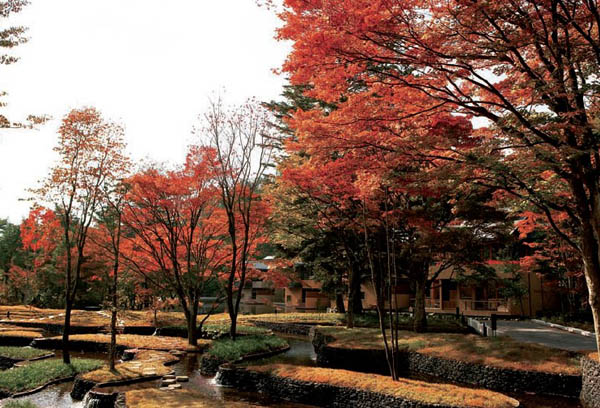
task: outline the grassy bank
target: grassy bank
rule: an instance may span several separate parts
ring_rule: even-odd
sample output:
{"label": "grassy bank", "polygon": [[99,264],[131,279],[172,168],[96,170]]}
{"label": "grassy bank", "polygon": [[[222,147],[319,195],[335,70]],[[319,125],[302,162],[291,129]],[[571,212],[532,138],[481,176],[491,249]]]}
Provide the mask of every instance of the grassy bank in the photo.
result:
{"label": "grassy bank", "polygon": [[250,354],[264,353],[281,349],[288,345],[285,340],[275,336],[269,335],[250,335],[239,337],[234,341],[228,338],[213,341],[206,354],[211,357],[227,362],[232,362]]}
{"label": "grassy bank", "polygon": [[510,408],[518,406],[517,401],[502,394],[482,389],[476,389],[461,387],[449,384],[430,383],[402,378],[398,381],[393,381],[390,377],[343,370],[312,367],[306,367],[283,364],[275,364],[273,365],[250,366],[246,369],[270,374],[274,376],[287,378],[298,381],[318,383],[350,388],[389,395],[398,398],[430,404],[470,407],[491,408]]}
{"label": "grassy bank", "polygon": [[[438,357],[494,366],[504,368],[576,375],[580,374],[579,355],[571,352],[554,349],[530,343],[520,343],[508,337],[482,337],[475,335],[424,333],[417,333],[405,331],[399,331],[399,347]],[[336,327],[321,327],[319,331],[336,339],[328,345],[343,348],[376,349],[383,349],[383,340],[379,330],[366,328],[348,329]]]}
{"label": "grassy bank", "polygon": [[67,365],[58,359],[51,359],[34,362],[22,367],[18,367],[8,370],[0,372],[0,389],[9,393],[17,393],[33,389],[43,385],[53,380],[70,377],[80,373],[87,372],[98,368],[102,366],[103,362],[99,360],[83,359],[73,359],[72,364]]}
{"label": "grassy bank", "polygon": [[0,356],[17,360],[26,360],[41,357],[49,354],[48,350],[41,350],[29,347],[20,347],[0,346]]}

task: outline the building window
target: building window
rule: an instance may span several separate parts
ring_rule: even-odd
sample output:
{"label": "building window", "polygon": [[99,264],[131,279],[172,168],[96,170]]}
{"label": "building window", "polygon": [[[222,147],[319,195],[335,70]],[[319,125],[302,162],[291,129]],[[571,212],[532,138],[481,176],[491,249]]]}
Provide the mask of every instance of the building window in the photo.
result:
{"label": "building window", "polygon": [[363,300],[365,299],[365,292],[362,292],[361,290],[360,295],[360,299]]}
{"label": "building window", "polygon": [[256,290],[252,290],[252,294],[251,297],[252,299],[256,299],[257,293],[256,295]]}
{"label": "building window", "polygon": [[291,302],[291,295],[287,295],[286,300],[286,302],[289,302],[287,303]]}

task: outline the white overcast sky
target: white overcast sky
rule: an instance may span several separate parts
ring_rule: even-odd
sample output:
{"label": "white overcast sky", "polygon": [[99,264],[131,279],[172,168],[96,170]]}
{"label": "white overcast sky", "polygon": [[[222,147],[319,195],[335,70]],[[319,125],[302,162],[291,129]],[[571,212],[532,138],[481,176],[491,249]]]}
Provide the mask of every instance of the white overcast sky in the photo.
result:
{"label": "white overcast sky", "polygon": [[253,96],[265,101],[275,98],[281,93],[284,78],[272,73],[272,69],[280,67],[290,47],[273,39],[275,28],[280,24],[273,12],[257,7],[254,0],[31,0],[31,5],[9,22],[29,27],[29,43],[15,49],[13,53],[22,59],[12,66],[0,66],[0,90],[8,91],[8,106],[3,112],[11,119],[22,119],[28,114],[50,114],[56,119],[37,130],[0,129],[0,216],[18,224],[27,214],[30,203],[18,200],[27,197],[26,190],[46,175],[55,158],[52,152],[60,119],[73,107],[94,106],[110,117],[125,124],[130,155],[134,158],[176,162],[183,160],[187,145],[192,141],[191,130],[199,114],[205,110],[209,97],[226,89],[225,98],[228,103],[240,103]]}

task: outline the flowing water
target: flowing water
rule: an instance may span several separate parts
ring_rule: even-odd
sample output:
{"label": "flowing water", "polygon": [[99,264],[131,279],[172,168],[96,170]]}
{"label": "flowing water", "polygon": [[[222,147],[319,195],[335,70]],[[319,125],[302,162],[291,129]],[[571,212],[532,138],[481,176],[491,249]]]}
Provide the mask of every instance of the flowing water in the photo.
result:
{"label": "flowing water", "polygon": [[[241,392],[235,389],[219,386],[213,377],[207,377],[199,374],[199,366],[200,356],[195,354],[189,354],[176,364],[172,366],[177,375],[189,375],[189,382],[181,383],[183,387],[199,392],[206,397],[208,401],[213,401],[215,408],[227,407],[229,402],[240,402],[246,406],[253,407],[298,408],[310,408],[306,405],[278,401],[264,394]],[[20,398],[32,401],[42,408],[83,408],[83,402],[72,400],[69,394],[72,388],[73,382],[68,382],[49,387],[38,393]],[[284,363],[300,365],[315,365],[316,356],[311,343],[305,337],[293,336],[281,336],[287,339],[291,348],[285,353],[262,360],[259,363]],[[519,393],[510,395],[521,402],[521,406],[527,408],[581,408],[579,400],[555,397],[544,397],[528,394]],[[138,389],[158,388],[160,381],[151,381],[105,390],[122,391]],[[76,357],[97,358],[106,358],[106,356],[93,353],[80,353]]]}

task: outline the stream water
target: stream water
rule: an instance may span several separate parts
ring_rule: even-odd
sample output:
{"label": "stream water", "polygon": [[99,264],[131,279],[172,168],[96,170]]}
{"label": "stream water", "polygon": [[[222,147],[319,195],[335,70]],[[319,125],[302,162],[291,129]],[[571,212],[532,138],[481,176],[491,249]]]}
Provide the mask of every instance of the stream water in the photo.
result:
{"label": "stream water", "polygon": [[[189,375],[189,382],[182,383],[183,387],[199,392],[207,398],[207,403],[214,402],[214,405],[205,405],[213,407],[227,407],[229,401],[240,402],[249,407],[302,408],[311,408],[306,405],[278,401],[263,394],[255,393],[244,393],[232,388],[220,387],[213,377],[207,377],[199,374],[199,366],[200,356],[195,354],[189,354],[176,364],[172,366],[177,375]],[[21,398],[35,403],[41,408],[83,408],[83,401],[73,401],[69,394],[72,388],[73,382],[68,382],[49,387],[38,393]],[[300,365],[315,365],[316,356],[311,343],[305,337],[291,336],[281,336],[286,338],[291,347],[288,352],[260,361],[260,363],[284,363]],[[534,395],[521,393],[509,395],[521,402],[521,406],[527,408],[581,408],[579,400],[555,397],[542,397]],[[114,387],[113,391],[154,388],[159,387],[159,381],[151,381],[122,387]],[[77,353],[76,357],[97,358],[106,358],[106,356],[93,353]]]}

